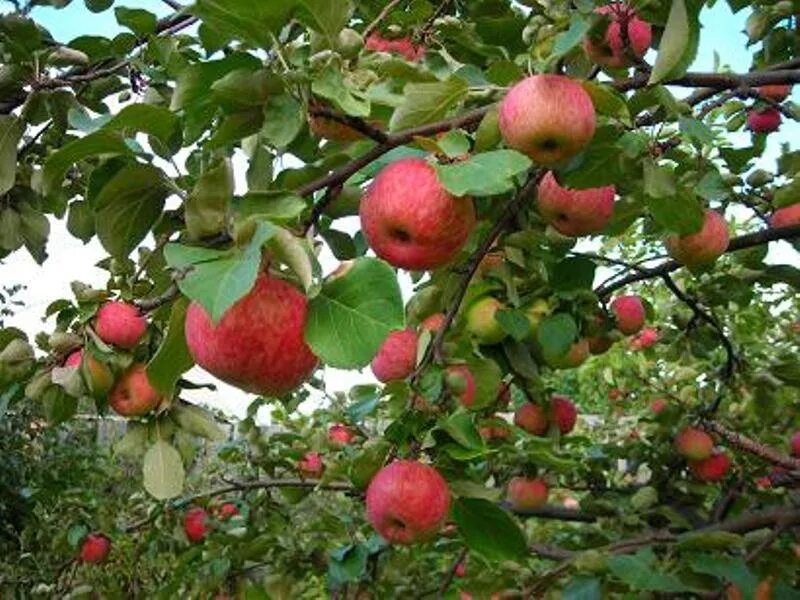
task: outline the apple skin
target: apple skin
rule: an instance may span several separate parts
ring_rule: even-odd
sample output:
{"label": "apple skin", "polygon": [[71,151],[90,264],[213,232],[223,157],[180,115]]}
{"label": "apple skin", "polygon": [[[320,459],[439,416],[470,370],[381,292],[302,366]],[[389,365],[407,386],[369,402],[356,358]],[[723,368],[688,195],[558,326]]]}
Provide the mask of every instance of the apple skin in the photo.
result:
{"label": "apple skin", "polygon": [[752,108],[747,111],[747,117],[746,121],[748,129],[755,133],[770,133],[778,130],[782,120],[780,111],[776,108],[771,106],[761,109]]}
{"label": "apple skin", "polygon": [[420,324],[420,330],[429,330],[433,336],[434,334],[445,325],[446,316],[442,313],[435,313],[425,318]]}
{"label": "apple skin", "polygon": [[447,368],[447,382],[455,379],[459,380],[457,387],[453,392],[463,407],[470,408],[474,405],[476,389],[476,382],[472,373],[468,367],[464,365],[454,365]]}
{"label": "apple skin", "polygon": [[796,458],[800,458],[800,431],[793,433],[790,441],[790,445],[791,455]]}
{"label": "apple skin", "polygon": [[[597,40],[586,37],[583,42],[583,47],[592,62],[603,67],[616,68],[629,66],[633,63],[628,54],[631,53],[638,58],[642,58],[646,53],[652,40],[652,34],[651,25],[638,17],[634,9],[620,2],[599,7],[595,9],[594,13],[608,16],[610,21],[603,37]],[[621,21],[627,19],[627,30],[629,45],[627,53],[623,43]]]}
{"label": "apple skin", "polygon": [[544,221],[566,236],[575,237],[601,232],[605,229],[613,214],[615,191],[615,186],[576,190],[565,188],[559,185],[552,171],[548,171],[539,184],[537,195],[537,208]]}
{"label": "apple skin", "polygon": [[414,371],[416,363],[418,336],[411,328],[392,332],[389,334],[373,359],[370,366],[373,373],[378,380],[385,383],[391,381],[404,379]]}
{"label": "apple skin", "polygon": [[681,236],[673,235],[666,238],[665,245],[670,255],[678,262],[686,266],[697,266],[713,262],[727,250],[729,243],[729,236],[727,223],[723,217],[715,211],[708,209],[705,212],[703,227],[699,231],[692,234]]}
{"label": "apple skin", "polygon": [[188,308],[185,327],[187,346],[196,363],[214,376],[246,391],[269,396],[281,396],[296,388],[309,377],[319,362],[304,340],[304,330],[307,312],[307,298],[289,283],[266,274],[260,274],[250,292],[229,308],[218,323],[214,324],[203,307],[194,302]]}
{"label": "apple skin", "polygon": [[440,267],[452,261],[466,242],[475,225],[475,211],[471,197],[454,197],[441,185],[434,167],[421,158],[403,158],[384,167],[373,180],[361,202],[359,210],[362,230],[369,246],[377,255],[396,267],[414,270],[426,270]]}
{"label": "apple skin", "polygon": [[646,316],[645,309],[640,297],[636,295],[626,295],[615,298],[611,305],[611,310],[615,316],[617,329],[622,333],[626,335],[631,335],[640,331],[644,324]]}
{"label": "apple skin", "polygon": [[678,453],[689,460],[698,461],[708,459],[712,454],[714,444],[710,435],[704,431],[700,429],[692,427],[687,427],[680,431],[675,438],[675,446]]}
{"label": "apple skin", "polygon": [[706,459],[695,461],[689,461],[689,467],[691,472],[698,480],[706,482],[717,482],[724,479],[731,466],[731,460],[725,452],[717,451]]}
{"label": "apple skin", "polygon": [[657,398],[651,402],[649,407],[651,411],[654,415],[658,415],[665,410],[668,404],[665,398]]}
{"label": "apple skin", "polygon": [[776,102],[782,102],[790,95],[792,87],[791,84],[773,84],[769,85],[760,86],[756,88],[760,96],[766,99]]}
{"label": "apple skin", "polygon": [[190,509],[185,513],[183,523],[184,531],[188,539],[192,542],[199,542],[203,540],[208,533],[208,513],[202,507],[195,507]]}
{"label": "apple skin", "polygon": [[121,376],[117,381],[108,396],[108,402],[110,407],[121,416],[130,417],[142,416],[150,412],[160,404],[162,397],[150,382],[146,372],[146,366],[142,363],[133,363]]}
{"label": "apple skin", "polygon": [[501,102],[498,115],[499,128],[506,145],[525,154],[541,165],[550,166],[563,162],[579,153],[593,138],[596,126],[596,117],[591,98],[580,84],[566,76],[543,74],[527,77],[513,86]]}
{"label": "apple skin", "polygon": [[454,575],[457,577],[462,578],[466,576],[466,566],[464,561],[460,561],[455,567],[454,571]]}
{"label": "apple skin", "polygon": [[374,32],[365,39],[365,49],[376,52],[385,52],[400,55],[412,62],[416,62],[422,60],[426,53],[426,49],[423,45],[415,46],[409,37],[405,37],[396,39],[386,39],[377,32]]}
{"label": "apple skin", "polygon": [[239,514],[239,510],[236,504],[230,502],[226,502],[220,506],[218,511],[218,515],[221,520],[226,520],[230,518]]}
{"label": "apple skin", "polygon": [[91,533],[85,537],[81,545],[79,556],[81,562],[98,564],[105,561],[111,550],[112,544],[110,539],[102,533]]}
{"label": "apple skin", "polygon": [[84,361],[84,356],[86,355],[86,370],[84,374],[86,380],[90,391],[95,398],[104,398],[107,396],[114,384],[114,377],[110,368],[104,363],[98,360],[89,353],[85,353],[82,348],[71,353],[65,361],[64,366],[79,368]]}
{"label": "apple skin", "polygon": [[324,466],[321,455],[316,452],[307,452],[297,464],[298,469],[304,477],[315,478],[321,476],[324,470]]}
{"label": "apple skin", "polygon": [[110,301],[105,303],[98,309],[95,320],[95,330],[99,338],[106,343],[123,349],[130,350],[138,344],[145,332],[148,323],[137,307],[122,301]]}
{"label": "apple skin", "polygon": [[408,545],[424,541],[434,536],[442,527],[447,516],[450,504],[450,494],[446,482],[436,469],[416,461],[406,460],[396,460],[378,471],[368,486],[366,494],[366,511],[368,520],[380,535],[390,543],[402,545]]}
{"label": "apple skin", "polygon": [[800,203],[791,205],[775,210],[770,218],[770,223],[771,227],[776,228],[786,227],[800,224]]}
{"label": "apple skin", "polygon": [[514,424],[529,433],[538,436],[546,436],[549,425],[549,420],[544,410],[538,405],[529,402],[520,406],[515,412],[514,417]]}
{"label": "apple skin", "polygon": [[558,369],[569,369],[577,367],[584,363],[590,355],[589,342],[587,338],[582,338],[573,343],[565,354],[560,356],[544,356],[546,362],[551,368]]}
{"label": "apple skin", "polygon": [[659,335],[657,330],[653,328],[645,328],[631,340],[629,345],[632,350],[643,350],[651,347],[657,343],[659,338]]}
{"label": "apple skin", "polygon": [[530,332],[532,337],[535,335],[542,320],[552,312],[552,309],[548,301],[540,298],[536,300],[529,306],[525,310],[525,314],[528,320],[530,327]]}
{"label": "apple skin", "polygon": [[553,395],[551,399],[551,409],[553,420],[557,426],[562,435],[568,434],[573,430],[577,420],[577,409],[574,403],[568,397],[560,395]]}
{"label": "apple skin", "polygon": [[351,444],[355,436],[355,435],[349,427],[343,424],[335,424],[330,426],[328,433],[328,438],[331,443],[337,446],[345,446]]}
{"label": "apple skin", "polygon": [[546,482],[540,478],[513,477],[508,483],[506,497],[513,510],[518,511],[529,511],[537,509],[546,504],[549,492],[549,488]]}
{"label": "apple skin", "polygon": [[507,334],[500,324],[495,318],[495,313],[504,308],[503,303],[492,297],[484,297],[473,302],[466,311],[466,324],[465,329],[469,333],[481,344],[490,345],[498,343],[504,339]]}

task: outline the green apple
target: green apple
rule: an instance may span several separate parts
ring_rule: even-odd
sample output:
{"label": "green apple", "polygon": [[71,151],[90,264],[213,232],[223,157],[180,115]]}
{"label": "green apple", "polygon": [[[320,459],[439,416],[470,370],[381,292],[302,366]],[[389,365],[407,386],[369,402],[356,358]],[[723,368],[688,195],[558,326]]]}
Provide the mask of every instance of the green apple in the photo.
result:
{"label": "green apple", "polygon": [[505,338],[506,332],[495,318],[495,313],[505,307],[500,301],[492,297],[485,297],[476,301],[468,308],[466,316],[466,329],[479,343],[488,345],[498,343]]}

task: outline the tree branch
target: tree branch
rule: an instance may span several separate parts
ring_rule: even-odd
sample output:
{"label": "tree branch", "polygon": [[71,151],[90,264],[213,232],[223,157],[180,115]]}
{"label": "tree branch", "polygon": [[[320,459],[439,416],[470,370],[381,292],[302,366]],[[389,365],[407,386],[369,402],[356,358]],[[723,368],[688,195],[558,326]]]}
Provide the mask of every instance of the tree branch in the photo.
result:
{"label": "tree branch", "polygon": [[377,16],[364,30],[362,35],[366,39],[389,14],[398,4],[404,0],[392,0],[387,3]]}
{"label": "tree branch", "polygon": [[446,573],[438,593],[438,598],[442,599],[448,590],[456,574],[456,571],[458,567],[465,559],[469,550],[466,547],[461,550],[453,563]]}
{"label": "tree branch", "polygon": [[701,427],[710,432],[716,433],[725,439],[734,446],[769,462],[787,469],[791,471],[796,471],[800,472],[800,459],[790,457],[785,455],[774,448],[751,439],[728,428],[716,421],[710,420],[705,420],[700,423]]}
{"label": "tree branch", "polygon": [[512,509],[507,503],[503,503],[503,507],[523,518],[536,518],[553,520],[591,523],[597,521],[597,516],[573,509],[554,505],[547,505],[534,510],[525,511]]}
{"label": "tree branch", "polygon": [[327,106],[310,106],[308,111],[311,116],[332,120],[342,124],[350,128],[379,143],[387,142],[388,136],[385,132],[370,124],[363,119],[358,117],[354,117],[340,112]]}

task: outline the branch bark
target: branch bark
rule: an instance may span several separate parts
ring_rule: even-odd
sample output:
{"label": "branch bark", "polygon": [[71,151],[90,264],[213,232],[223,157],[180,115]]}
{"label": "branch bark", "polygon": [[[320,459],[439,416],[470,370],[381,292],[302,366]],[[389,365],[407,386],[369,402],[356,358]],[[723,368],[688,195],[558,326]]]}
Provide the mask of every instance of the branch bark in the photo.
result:
{"label": "branch bark", "polygon": [[796,471],[800,472],[800,459],[794,458],[787,456],[770,446],[760,443],[734,431],[716,421],[711,420],[701,421],[701,427],[710,432],[718,434],[734,446],[769,462],[787,469],[791,471]]}

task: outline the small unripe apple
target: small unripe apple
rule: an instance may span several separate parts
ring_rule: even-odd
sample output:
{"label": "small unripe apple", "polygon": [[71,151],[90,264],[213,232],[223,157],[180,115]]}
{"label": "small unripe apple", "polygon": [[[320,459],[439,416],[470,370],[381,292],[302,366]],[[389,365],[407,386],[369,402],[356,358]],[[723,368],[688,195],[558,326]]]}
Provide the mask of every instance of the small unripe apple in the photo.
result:
{"label": "small unripe apple", "polygon": [[[652,33],[650,24],[639,18],[635,10],[621,1],[595,8],[595,13],[607,16],[611,20],[604,32],[597,39],[588,37],[584,39],[583,46],[588,56],[594,63],[604,67],[619,68],[632,65],[631,55],[641,59],[646,53],[652,40]],[[627,25],[628,48],[626,49],[622,34],[622,23]]]}
{"label": "small unripe apple", "polygon": [[344,28],[338,34],[336,42],[336,48],[343,57],[347,59],[351,59],[356,57],[364,46],[364,40],[360,33],[351,28]]}
{"label": "small unripe apple", "polygon": [[711,482],[717,482],[725,478],[731,465],[730,459],[726,453],[722,451],[716,451],[710,456],[702,460],[694,461],[689,461],[689,467],[694,476],[700,481]]}
{"label": "small unripe apple", "polygon": [[92,396],[99,399],[106,397],[114,384],[114,377],[110,368],[104,363],[96,359],[91,353],[87,353],[80,349],[70,354],[63,365],[78,368],[85,362],[85,370],[83,374]]}
{"label": "small unripe apple", "polygon": [[636,295],[625,295],[615,298],[611,305],[611,310],[615,316],[617,329],[625,335],[631,335],[640,331],[644,324],[646,316],[645,309],[640,297]]}
{"label": "small unripe apple", "polygon": [[543,220],[565,236],[576,237],[601,232],[612,218],[615,193],[615,186],[575,190],[561,187],[552,172],[548,171],[539,184],[537,196],[537,208]]}
{"label": "small unripe apple", "polygon": [[108,398],[108,402],[111,408],[120,415],[127,417],[141,416],[150,412],[160,404],[162,396],[151,384],[146,371],[146,366],[142,363],[133,363],[121,376],[111,390]]}
{"label": "small unripe apple", "polygon": [[595,110],[590,96],[578,82],[566,76],[544,74],[527,77],[513,86],[501,102],[498,115],[498,124],[506,145],[525,154],[541,165],[550,166],[563,162],[577,154],[589,143],[594,135],[596,124]]}
{"label": "small unripe apple", "polygon": [[188,510],[184,516],[183,524],[185,533],[188,539],[193,542],[199,542],[203,540],[208,533],[208,514],[202,507],[195,507]]}
{"label": "small unripe apple", "polygon": [[573,430],[577,420],[577,409],[574,403],[568,397],[559,395],[553,395],[551,401],[551,409],[553,420],[557,426],[562,435],[570,433]]}
{"label": "small unripe apple", "polygon": [[473,406],[475,398],[476,388],[476,382],[472,373],[468,367],[464,365],[454,365],[447,368],[446,375],[446,382],[448,387],[458,399],[462,406],[469,408]]}
{"label": "small unripe apple", "polygon": [[776,228],[786,227],[800,224],[800,203],[797,203],[775,210],[770,218],[770,223],[771,227]]}
{"label": "small unripe apple", "polygon": [[472,303],[466,313],[466,331],[469,333],[481,344],[489,345],[498,343],[506,337],[506,332],[502,327],[495,317],[496,312],[504,308],[503,303],[492,297],[484,297]]}
{"label": "small unripe apple", "polygon": [[545,411],[538,405],[529,402],[522,405],[515,411],[514,418],[514,424],[531,434],[539,436],[546,436],[549,425],[549,422]]}
{"label": "small unripe apple", "polygon": [[85,537],[81,545],[79,557],[82,562],[89,563],[100,563],[105,561],[111,550],[112,544],[110,539],[102,533],[91,533]]}
{"label": "small unripe apple", "polygon": [[649,348],[655,344],[656,344],[659,338],[658,331],[653,328],[644,328],[640,333],[630,340],[629,346],[634,350],[643,350]]}
{"label": "small unripe apple", "polygon": [[298,469],[304,477],[317,478],[321,476],[324,470],[324,466],[321,455],[316,452],[308,452],[299,460],[297,465]]}
{"label": "small unripe apple", "polygon": [[520,511],[528,511],[537,509],[546,504],[549,492],[549,488],[546,482],[540,478],[513,477],[508,484],[506,497],[513,510]]}
{"label": "small unripe apple", "polygon": [[410,38],[406,37],[395,39],[390,39],[384,38],[379,32],[374,32],[367,37],[365,44],[365,49],[377,52],[385,52],[400,55],[412,62],[416,62],[423,59],[426,53],[426,49],[423,45],[415,46]]}
{"label": "small unripe apple", "polygon": [[725,220],[718,212],[707,209],[704,218],[704,222],[700,231],[692,234],[680,236],[674,235],[666,238],[665,245],[670,255],[681,264],[688,266],[696,266],[713,262],[727,250],[729,242],[728,226]]}
{"label": "small unripe apple", "polygon": [[382,382],[386,382],[404,379],[414,371],[416,364],[418,338],[416,333],[410,329],[390,332],[371,363],[371,368],[376,378]]}
{"label": "small unripe apple", "polygon": [[534,336],[542,320],[552,312],[552,308],[547,300],[539,298],[524,310],[530,326],[531,336]]}
{"label": "small unripe apple", "polygon": [[347,426],[343,424],[335,424],[330,426],[328,433],[328,438],[331,443],[337,446],[342,446],[349,445],[353,440],[355,436],[354,432]]}
{"label": "small unripe apple", "polygon": [[766,99],[776,102],[782,102],[790,95],[792,86],[789,84],[772,84],[768,85],[764,85],[756,88],[760,96]]}
{"label": "small unripe apple", "polygon": [[711,456],[714,444],[710,435],[704,431],[700,429],[692,427],[687,427],[680,431],[675,438],[675,446],[678,453],[690,460],[696,461],[706,459]]}
{"label": "small unripe apple", "polygon": [[98,309],[95,321],[95,330],[100,339],[109,344],[125,349],[132,349],[138,344],[145,332],[147,323],[137,307],[122,301],[108,301]]}
{"label": "small unripe apple", "polygon": [[396,267],[414,270],[425,270],[441,267],[453,260],[465,243],[475,225],[475,214],[472,199],[468,197],[457,197],[449,193],[440,182],[435,168],[421,158],[403,158],[384,167],[373,180],[361,202],[359,211],[362,230],[369,246],[377,255]]}
{"label": "small unripe apple", "polygon": [[790,441],[790,445],[791,455],[796,458],[800,458],[800,431],[793,434]]}
{"label": "small unripe apple", "polygon": [[381,536],[391,543],[405,545],[421,542],[431,538],[441,529],[447,517],[450,503],[450,494],[446,482],[436,469],[420,462],[408,460],[397,460],[379,470],[369,485],[366,494],[366,505],[367,519]]}
{"label": "small unripe apple", "polygon": [[752,108],[747,111],[747,128],[756,133],[770,133],[778,130],[782,120],[780,111],[776,108],[772,106],[760,109]]}

